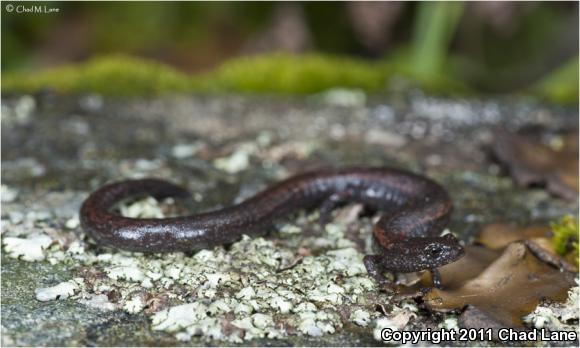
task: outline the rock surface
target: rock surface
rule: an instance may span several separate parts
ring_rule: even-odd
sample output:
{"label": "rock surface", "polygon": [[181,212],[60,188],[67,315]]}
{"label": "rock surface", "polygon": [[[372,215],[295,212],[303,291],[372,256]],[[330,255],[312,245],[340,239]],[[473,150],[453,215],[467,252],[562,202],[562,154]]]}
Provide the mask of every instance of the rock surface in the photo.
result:
{"label": "rock surface", "polygon": [[[554,132],[578,127],[578,111],[512,100],[473,101],[430,98],[419,94],[408,96],[372,97],[363,104],[339,105],[320,99],[280,99],[260,97],[175,97],[160,99],[104,99],[100,96],[64,97],[45,94],[37,96],[15,96],[3,99],[2,114],[2,345],[195,345],[239,343],[265,345],[381,345],[373,339],[373,329],[382,316],[372,303],[389,306],[388,297],[366,287],[353,301],[354,291],[336,288],[335,278],[314,310],[292,311],[288,305],[288,292],[272,302],[282,312],[294,313],[301,318],[296,333],[268,338],[261,330],[279,321],[288,324],[294,318],[256,313],[250,322],[238,316],[231,321],[246,334],[243,341],[210,339],[193,331],[154,330],[171,324],[159,317],[193,298],[178,292],[193,285],[175,275],[175,285],[157,302],[148,297],[146,279],[152,257],[126,255],[90,244],[78,226],[78,208],[89,192],[106,182],[130,177],[157,176],[182,184],[194,192],[195,209],[211,209],[246,198],[272,182],[296,172],[326,165],[386,165],[406,168],[433,177],[449,190],[456,208],[449,229],[467,243],[482,225],[500,220],[522,223],[545,222],[576,211],[578,205],[554,197],[541,189],[525,189],[515,186],[490,156],[489,149],[497,126],[512,130],[540,126]],[[363,253],[368,246],[370,218],[341,232],[326,231],[334,242],[319,247],[326,237],[312,233],[312,216],[301,215],[264,240],[235,245],[259,250],[261,243],[271,243],[281,250],[281,262],[292,259],[298,248],[313,242],[314,260],[319,260],[316,252],[347,250],[343,244],[354,233],[361,237],[350,246]],[[346,304],[338,306],[328,294],[349,297]],[[435,319],[422,317],[417,325],[437,327]],[[95,290],[94,286],[113,286],[121,292]],[[239,303],[251,298],[250,289],[240,294]],[[113,273],[108,267],[121,264],[124,268]],[[114,258],[135,260],[130,266]],[[176,263],[190,261],[178,254]],[[217,297],[228,292],[217,286]],[[415,313],[405,312],[406,323]],[[219,283],[218,276],[206,281]],[[53,242],[47,247],[45,235]]]}

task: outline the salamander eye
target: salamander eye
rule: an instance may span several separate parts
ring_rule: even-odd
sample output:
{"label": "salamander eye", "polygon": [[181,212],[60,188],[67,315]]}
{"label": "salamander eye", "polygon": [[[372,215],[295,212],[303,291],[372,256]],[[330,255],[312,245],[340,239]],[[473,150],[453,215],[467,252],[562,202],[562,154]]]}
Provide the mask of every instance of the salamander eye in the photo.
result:
{"label": "salamander eye", "polygon": [[439,256],[442,250],[441,249],[439,246],[431,245],[430,246],[426,248],[426,251],[430,256],[435,257]]}

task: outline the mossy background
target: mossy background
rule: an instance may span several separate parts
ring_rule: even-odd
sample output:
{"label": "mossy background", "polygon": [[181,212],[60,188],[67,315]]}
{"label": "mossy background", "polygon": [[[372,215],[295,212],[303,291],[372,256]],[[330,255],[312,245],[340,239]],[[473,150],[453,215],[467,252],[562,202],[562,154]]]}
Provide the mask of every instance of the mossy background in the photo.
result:
{"label": "mossy background", "polygon": [[579,261],[579,223],[578,219],[570,215],[565,215],[560,221],[552,223],[551,226],[553,233],[552,241],[556,251],[560,255],[565,256],[570,262],[576,264],[578,267]]}
{"label": "mossy background", "polygon": [[[5,3],[2,12],[2,92],[31,92],[49,88],[64,93],[99,93],[109,95],[148,95],[165,93],[224,92],[262,93],[291,95],[316,93],[335,87],[357,88],[369,92],[381,92],[418,87],[430,93],[449,95],[523,94],[558,103],[577,104],[578,98],[578,3],[559,2],[490,4],[453,2],[385,3],[292,3],[184,2],[162,3],[140,2],[117,3],[111,2],[53,2],[47,3]],[[36,5],[59,10],[55,13],[20,13]],[[7,12],[7,5],[13,5],[15,10]]]}

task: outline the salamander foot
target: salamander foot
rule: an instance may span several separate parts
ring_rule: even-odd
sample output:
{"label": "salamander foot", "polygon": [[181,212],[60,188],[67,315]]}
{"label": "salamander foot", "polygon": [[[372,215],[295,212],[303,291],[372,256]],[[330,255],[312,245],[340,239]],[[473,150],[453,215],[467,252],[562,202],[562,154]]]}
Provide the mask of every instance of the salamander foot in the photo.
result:
{"label": "salamander foot", "polygon": [[370,276],[373,277],[381,289],[391,292],[395,292],[396,288],[396,285],[384,276],[383,273],[384,269],[381,262],[380,263],[381,256],[377,255],[367,255],[363,258],[363,262]]}

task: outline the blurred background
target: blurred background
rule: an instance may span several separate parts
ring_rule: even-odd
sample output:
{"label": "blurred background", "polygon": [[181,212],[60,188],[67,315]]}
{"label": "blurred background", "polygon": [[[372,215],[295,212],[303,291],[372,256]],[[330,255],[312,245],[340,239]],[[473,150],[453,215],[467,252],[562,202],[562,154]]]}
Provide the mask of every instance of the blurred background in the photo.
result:
{"label": "blurred background", "polygon": [[[3,92],[49,88],[70,92],[93,90],[100,93],[123,94],[129,90],[148,92],[167,90],[229,90],[247,92],[311,93],[335,87],[352,87],[367,90],[381,90],[401,81],[437,93],[464,93],[487,94],[528,93],[559,103],[578,103],[578,2],[363,2],[333,2],[50,2],[39,5],[58,9],[58,13],[20,13],[6,11],[6,1],[2,6],[2,58]],[[94,74],[128,75],[126,85],[110,90],[98,81],[89,81]],[[144,83],[156,82],[159,87],[151,91],[133,82],[140,79]],[[64,65],[65,70],[50,70]]]}

